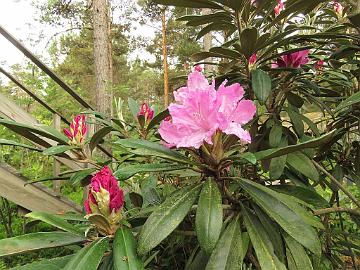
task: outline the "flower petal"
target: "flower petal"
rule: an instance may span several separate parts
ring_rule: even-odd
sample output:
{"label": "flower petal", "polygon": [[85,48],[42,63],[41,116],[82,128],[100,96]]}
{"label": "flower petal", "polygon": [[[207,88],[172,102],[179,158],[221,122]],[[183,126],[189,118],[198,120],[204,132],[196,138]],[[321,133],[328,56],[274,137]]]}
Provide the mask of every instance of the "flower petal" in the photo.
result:
{"label": "flower petal", "polygon": [[236,135],[242,142],[249,143],[251,142],[251,137],[248,131],[244,130],[241,126],[241,124],[236,123],[232,122],[234,123],[230,123],[227,129],[222,131],[226,132],[225,133],[230,135],[231,134]]}
{"label": "flower petal", "polygon": [[256,106],[253,101],[249,100],[241,100],[238,104],[233,116],[232,120],[236,122],[236,123],[243,124],[241,125],[248,123],[254,116],[256,112]]}

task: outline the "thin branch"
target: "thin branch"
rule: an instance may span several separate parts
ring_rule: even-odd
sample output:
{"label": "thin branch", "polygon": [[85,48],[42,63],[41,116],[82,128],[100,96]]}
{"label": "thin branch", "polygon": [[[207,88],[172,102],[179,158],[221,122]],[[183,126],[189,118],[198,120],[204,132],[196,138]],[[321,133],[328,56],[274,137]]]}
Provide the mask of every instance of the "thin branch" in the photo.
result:
{"label": "thin branch", "polygon": [[341,190],[355,203],[358,208],[360,208],[360,203],[343,185],[333,176],[321,165],[315,161],[314,160],[312,161],[315,166],[316,167],[321,171],[326,174],[327,177]]}
{"label": "thin branch", "polygon": [[313,211],[314,215],[323,215],[331,213],[345,212],[350,214],[352,215],[356,215],[360,216],[360,211],[356,210],[358,209],[353,209],[341,207],[334,207],[332,208],[328,208],[320,209]]}

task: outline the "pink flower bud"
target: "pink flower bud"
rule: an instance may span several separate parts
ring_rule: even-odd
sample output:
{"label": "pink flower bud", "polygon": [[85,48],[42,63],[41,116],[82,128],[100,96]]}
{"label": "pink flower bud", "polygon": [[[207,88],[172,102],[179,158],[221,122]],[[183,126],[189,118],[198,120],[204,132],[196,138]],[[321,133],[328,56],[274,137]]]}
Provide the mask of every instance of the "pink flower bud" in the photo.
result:
{"label": "pink flower bud", "polygon": [[120,188],[116,179],[113,175],[108,166],[104,166],[98,173],[93,176],[91,180],[90,187],[87,200],[83,203],[87,214],[98,213],[103,215],[106,217],[111,217],[115,215],[120,211],[124,204],[124,196],[123,192]]}
{"label": "pink flower bud", "polygon": [[65,128],[63,131],[65,135],[69,138],[71,142],[69,143],[74,144],[83,144],[84,141],[86,136],[87,130],[85,119],[85,115],[77,115],[73,120],[71,124],[70,123],[70,128],[68,129]]}
{"label": "pink flower bud", "polygon": [[254,55],[253,53],[249,59],[249,63],[250,65],[254,65],[256,63],[257,59],[257,55],[255,52]]}
{"label": "pink flower bud", "polygon": [[200,65],[196,65],[194,69],[194,70],[198,72],[202,72],[203,70],[203,69]]}
{"label": "pink flower bud", "polygon": [[276,16],[278,16],[281,12],[281,11],[285,9],[284,2],[283,4],[282,0],[278,0],[278,4],[276,5],[274,9],[275,15]]}
{"label": "pink flower bud", "polygon": [[144,117],[147,123],[148,122],[154,117],[154,110],[150,108],[148,104],[147,103],[143,103],[141,106],[139,111],[137,115],[139,116],[137,117],[141,116],[145,116]]}
{"label": "pink flower bud", "polygon": [[300,51],[284,55],[279,58],[278,58],[276,63],[272,63],[271,67],[274,68],[298,68],[308,63],[309,61],[308,57],[309,51],[310,50],[303,50],[301,51]]}
{"label": "pink flower bud", "polygon": [[343,6],[338,1],[334,1],[333,6],[335,11],[338,15],[342,15],[344,7],[343,9]]}
{"label": "pink flower bud", "polygon": [[324,65],[324,60],[318,60],[314,65],[315,70],[322,70]]}

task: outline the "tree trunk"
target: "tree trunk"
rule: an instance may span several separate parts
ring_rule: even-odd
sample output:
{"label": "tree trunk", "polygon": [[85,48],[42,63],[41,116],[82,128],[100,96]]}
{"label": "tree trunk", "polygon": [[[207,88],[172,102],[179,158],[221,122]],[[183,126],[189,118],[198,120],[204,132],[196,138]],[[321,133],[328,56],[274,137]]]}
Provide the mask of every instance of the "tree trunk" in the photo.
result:
{"label": "tree trunk", "polygon": [[[212,46],[212,33],[210,32],[206,34],[203,39],[203,50],[207,52],[209,51]],[[211,9],[205,8],[201,11],[202,15],[208,15],[212,13]],[[205,64],[204,66],[204,70],[205,72],[209,72],[212,71],[212,65]],[[211,62],[212,60],[212,58],[208,58],[203,61],[207,62]]]}
{"label": "tree trunk", "polygon": [[110,116],[112,115],[112,60],[110,30],[111,26],[110,11],[110,3],[106,0],[93,0],[92,7],[94,38],[94,59],[95,75],[96,109],[100,112]]}
{"label": "tree trunk", "polygon": [[163,59],[164,79],[164,102],[165,108],[167,108],[169,104],[169,91],[168,72],[167,53],[167,44],[166,25],[166,8],[163,8],[162,11],[162,43]]}

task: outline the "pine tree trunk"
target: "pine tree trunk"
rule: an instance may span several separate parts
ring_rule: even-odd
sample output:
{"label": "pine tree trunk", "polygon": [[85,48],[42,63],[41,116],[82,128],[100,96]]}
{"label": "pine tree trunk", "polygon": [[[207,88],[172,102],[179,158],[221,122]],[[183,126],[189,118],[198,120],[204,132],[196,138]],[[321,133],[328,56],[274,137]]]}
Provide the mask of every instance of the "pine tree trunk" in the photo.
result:
{"label": "pine tree trunk", "polygon": [[[203,39],[203,50],[207,52],[209,51],[212,46],[212,33],[210,32],[206,34]],[[204,66],[204,70],[205,72],[209,72],[212,71],[212,65],[205,64]],[[204,8],[201,13],[203,14],[201,15],[207,15],[212,13],[211,9]],[[203,61],[207,62],[211,62],[213,60],[210,58],[208,58]]]}
{"label": "pine tree trunk", "polygon": [[162,11],[162,41],[163,59],[164,79],[164,102],[165,108],[167,108],[169,104],[169,91],[168,72],[167,53],[167,44],[166,25],[166,8],[163,8]]}
{"label": "pine tree trunk", "polygon": [[92,6],[94,37],[94,56],[95,78],[96,86],[95,84],[96,100],[96,108],[99,112],[104,113],[110,117],[112,114],[112,62],[110,30],[111,25],[110,12],[110,3],[106,0],[93,0]]}

